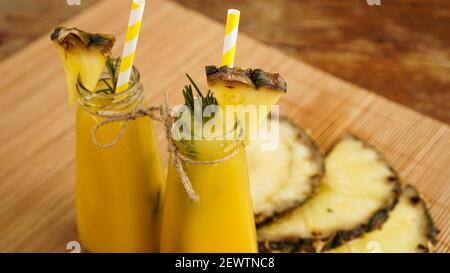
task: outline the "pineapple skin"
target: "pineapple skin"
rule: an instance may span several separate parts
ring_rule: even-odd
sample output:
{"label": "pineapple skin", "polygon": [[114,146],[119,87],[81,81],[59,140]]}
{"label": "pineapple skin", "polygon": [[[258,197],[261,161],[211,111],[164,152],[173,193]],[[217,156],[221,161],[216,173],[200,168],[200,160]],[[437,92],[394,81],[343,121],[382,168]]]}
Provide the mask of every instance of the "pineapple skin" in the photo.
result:
{"label": "pineapple skin", "polygon": [[366,234],[365,236],[346,243],[338,248],[327,251],[333,253],[368,253],[372,252],[407,253],[427,253],[432,252],[433,247],[437,242],[437,238],[439,231],[434,222],[428,210],[424,200],[420,196],[419,192],[411,185],[407,185],[401,193],[399,202],[394,209],[390,213],[390,217],[381,229]]}
{"label": "pineapple skin", "polygon": [[94,46],[99,46],[102,50],[102,54],[109,54],[109,53],[115,42],[115,37],[111,35],[105,34],[97,34],[91,33],[81,30],[77,28],[68,28],[61,26],[57,26],[53,31],[50,38],[54,42],[60,45],[65,49],[69,49],[75,46],[77,41],[83,43],[87,49],[88,48]]}
{"label": "pineapple skin", "polygon": [[251,69],[231,68],[224,66],[219,68],[214,66],[207,66],[206,69],[207,82],[218,102],[220,106],[232,105],[236,106],[240,105],[245,106],[253,105],[260,106],[266,106],[265,115],[269,112],[272,105],[276,104],[281,96],[287,92],[287,85],[285,80],[277,73],[269,73],[259,69]]}
{"label": "pineapple skin", "polygon": [[[386,199],[383,206],[376,211],[366,220],[362,219],[360,224],[351,228],[335,230],[333,233],[324,235],[319,232],[310,237],[298,237],[280,238],[280,240],[275,240],[259,239],[258,245],[260,252],[322,252],[340,246],[349,241],[362,236],[364,234],[382,227],[387,220],[390,212],[394,208],[398,201],[401,190],[401,182],[394,170],[387,162],[382,154],[375,148],[352,134],[348,134],[343,137],[327,152],[327,158],[339,144],[347,139],[350,139],[361,142],[365,148],[375,151],[377,155],[377,161],[381,162],[387,166],[391,173],[386,182],[393,188],[389,195]],[[289,212],[285,217],[290,215]]]}
{"label": "pineapple skin", "polygon": [[253,87],[257,90],[263,88],[269,89],[286,93],[287,91],[287,83],[279,73],[272,73],[266,72],[261,69],[242,69],[238,67],[232,68],[225,66],[220,67],[212,66],[207,66],[205,67],[208,84],[213,85],[217,82],[226,82],[230,84],[240,84],[249,86]]}

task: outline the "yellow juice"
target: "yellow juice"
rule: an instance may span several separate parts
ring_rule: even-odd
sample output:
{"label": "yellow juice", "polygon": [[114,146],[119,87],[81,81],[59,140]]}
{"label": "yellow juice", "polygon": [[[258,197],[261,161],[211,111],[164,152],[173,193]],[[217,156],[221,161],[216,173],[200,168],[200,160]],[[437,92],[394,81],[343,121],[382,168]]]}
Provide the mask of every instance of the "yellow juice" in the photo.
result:
{"label": "yellow juice", "polygon": [[[92,128],[103,119],[95,115],[95,110],[122,111],[127,110],[142,102],[142,87],[139,82],[129,85],[133,88],[141,90],[128,90],[118,95],[93,95],[89,93],[79,94],[79,103],[76,116],[76,162],[77,166],[76,189],[77,223],[80,241],[86,250],[92,252],[157,252],[159,247],[159,224],[161,200],[163,196],[164,186],[164,179],[152,124],[150,119],[146,117],[131,121],[122,137],[116,144],[109,148],[100,148],[92,143]],[[98,143],[107,143],[112,141],[118,134],[123,125],[119,122],[110,124],[98,130]]]}
{"label": "yellow juice", "polygon": [[[199,165],[188,163],[182,163],[194,189],[200,198],[198,202],[191,201],[186,193],[172,165],[169,163],[166,194],[162,219],[161,252],[257,252],[257,243],[249,185],[245,149],[241,148],[235,156],[223,162],[211,165]],[[206,161],[225,157],[241,145],[243,141],[216,141],[194,140],[187,144],[176,143],[183,155],[189,153],[194,154],[193,160]]]}

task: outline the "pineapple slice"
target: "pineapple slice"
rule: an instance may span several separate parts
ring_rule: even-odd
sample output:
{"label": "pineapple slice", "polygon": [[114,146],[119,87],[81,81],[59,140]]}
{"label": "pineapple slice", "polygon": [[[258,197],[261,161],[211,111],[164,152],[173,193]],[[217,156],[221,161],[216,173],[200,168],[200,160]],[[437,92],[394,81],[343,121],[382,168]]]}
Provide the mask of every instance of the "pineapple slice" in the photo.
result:
{"label": "pineapple slice", "polygon": [[387,219],[388,213],[396,204],[401,187],[399,180],[391,167],[376,150],[355,137],[348,135],[335,145],[325,160],[326,175],[316,195],[302,206],[294,210],[282,218],[278,219],[270,224],[261,227],[258,231],[258,236],[261,251],[267,251],[300,252],[298,251],[318,252],[336,247],[347,241],[360,236],[366,232],[379,228]]}
{"label": "pineapple slice", "polygon": [[406,186],[399,198],[399,202],[394,209],[389,214],[389,218],[382,228],[366,234],[362,237],[351,241],[335,249],[330,250],[329,252],[368,253],[366,252],[398,253],[431,252],[433,246],[436,242],[438,231],[434,224],[426,207],[425,203],[420,197],[416,189],[412,186]]}
{"label": "pineapple slice", "polygon": [[224,66],[219,68],[215,66],[206,66],[207,83],[213,92],[220,105],[242,105],[246,106],[251,105],[264,105],[271,106],[277,103],[279,99],[287,90],[287,85],[284,79],[277,73],[274,74],[266,72],[260,69],[249,69],[243,70],[239,68],[231,68]]}
{"label": "pineapple slice", "polygon": [[56,27],[51,35],[51,39],[56,45],[64,65],[69,92],[69,103],[72,105],[76,97],[76,89],[78,78],[87,90],[94,90],[101,76],[105,66],[106,59],[110,54],[115,41],[114,37],[109,35],[93,34],[74,28]]}
{"label": "pineapple slice", "polygon": [[259,225],[267,223],[304,203],[314,192],[324,172],[323,159],[314,142],[305,131],[288,120],[284,118],[280,118],[279,127],[279,135],[276,135],[279,139],[277,148],[272,150],[263,150],[264,146],[273,141],[273,137],[267,126],[262,126],[260,130],[260,136],[269,136],[268,140],[263,140],[262,137],[253,141],[246,147],[249,176],[251,186],[256,225]]}
{"label": "pineapple slice", "polygon": [[[271,108],[287,90],[287,85],[284,79],[278,73],[272,74],[259,69],[249,69],[243,70],[239,68],[231,68],[224,66],[219,68],[215,66],[206,66],[206,72],[208,85],[216,98],[223,111],[226,112],[226,106],[243,106],[239,109],[235,109],[235,116],[240,122],[244,124],[245,134],[247,139],[256,133],[259,126],[265,119]],[[250,111],[250,106],[256,106],[256,111]],[[253,112],[257,116],[250,117]]]}

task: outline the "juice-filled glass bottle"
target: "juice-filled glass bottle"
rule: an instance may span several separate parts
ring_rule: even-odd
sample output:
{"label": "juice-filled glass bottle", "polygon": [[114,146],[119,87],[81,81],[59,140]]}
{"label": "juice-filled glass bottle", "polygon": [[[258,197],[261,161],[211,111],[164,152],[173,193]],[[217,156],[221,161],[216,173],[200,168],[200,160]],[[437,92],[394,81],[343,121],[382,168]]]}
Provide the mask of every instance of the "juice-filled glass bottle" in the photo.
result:
{"label": "juice-filled glass bottle", "polygon": [[170,160],[168,171],[166,194],[162,217],[161,252],[257,252],[257,243],[249,185],[245,150],[242,146],[243,140],[213,140],[199,139],[188,141],[174,141],[180,152],[185,156],[197,161],[209,161],[224,158],[239,149],[234,156],[219,163],[208,165],[200,165],[184,162],[183,165],[193,187],[199,197],[199,202],[192,201],[186,193]]}
{"label": "juice-filled glass bottle", "polygon": [[[78,95],[78,104],[76,118],[76,206],[78,232],[83,248],[91,252],[154,252],[159,250],[159,214],[164,188],[164,179],[157,145],[151,120],[147,117],[140,118],[130,121],[122,137],[116,144],[109,148],[101,148],[95,145],[92,140],[92,128],[104,119],[95,114],[99,111],[107,111],[113,113],[121,113],[129,111],[143,103],[143,88],[139,80],[139,72],[133,67],[129,88],[123,92],[111,94],[103,91],[106,83],[111,81],[106,72],[99,83],[95,92],[88,91],[81,85],[77,85]],[[119,133],[124,124],[117,122],[106,125],[97,131],[97,139],[99,143],[110,143]]]}

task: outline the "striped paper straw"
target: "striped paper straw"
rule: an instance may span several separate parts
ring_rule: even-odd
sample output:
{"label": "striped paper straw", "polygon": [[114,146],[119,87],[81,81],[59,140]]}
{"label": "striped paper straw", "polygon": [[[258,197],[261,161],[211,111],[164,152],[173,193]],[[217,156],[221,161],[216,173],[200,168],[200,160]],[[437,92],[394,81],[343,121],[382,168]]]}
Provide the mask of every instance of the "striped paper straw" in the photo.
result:
{"label": "striped paper straw", "polygon": [[233,67],[234,63],[236,48],[238,34],[240,14],[240,11],[235,9],[229,9],[227,15],[225,34],[224,43],[223,47],[222,64],[229,67]]}
{"label": "striped paper straw", "polygon": [[127,29],[125,43],[122,55],[119,73],[116,90],[117,93],[127,90],[132,70],[137,45],[142,22],[143,15],[145,6],[145,0],[133,0],[132,6]]}

